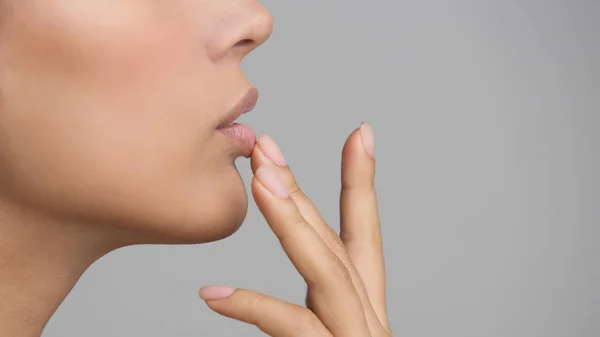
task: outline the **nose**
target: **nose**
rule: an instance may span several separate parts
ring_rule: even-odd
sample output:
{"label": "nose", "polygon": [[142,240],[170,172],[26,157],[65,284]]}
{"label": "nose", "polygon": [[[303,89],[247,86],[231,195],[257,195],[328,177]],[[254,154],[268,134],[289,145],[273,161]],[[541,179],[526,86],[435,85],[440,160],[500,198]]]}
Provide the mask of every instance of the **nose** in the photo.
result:
{"label": "nose", "polygon": [[235,58],[240,60],[267,40],[271,34],[273,29],[273,19],[271,13],[261,4],[255,0],[243,0],[238,2],[235,6],[230,6],[228,10],[217,23],[216,28],[209,44],[208,43],[209,54],[214,61],[218,61],[224,58]]}

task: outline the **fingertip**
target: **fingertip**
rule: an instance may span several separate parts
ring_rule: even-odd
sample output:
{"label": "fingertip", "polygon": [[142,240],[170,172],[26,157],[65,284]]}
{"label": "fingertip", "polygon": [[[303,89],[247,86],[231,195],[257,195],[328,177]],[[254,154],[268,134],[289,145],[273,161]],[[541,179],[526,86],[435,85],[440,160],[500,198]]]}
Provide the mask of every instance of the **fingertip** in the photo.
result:
{"label": "fingertip", "polygon": [[235,292],[235,288],[228,287],[224,286],[205,286],[200,288],[199,292],[199,296],[202,300],[207,301],[212,301],[225,299],[231,296]]}
{"label": "fingertip", "polygon": [[346,140],[343,147],[343,156],[345,157],[348,153],[349,152],[354,152],[359,147],[356,147],[360,141],[360,128],[355,128],[350,134]]}
{"label": "fingertip", "polygon": [[372,131],[369,125],[363,122],[358,128],[354,129],[352,133],[348,137],[343,147],[342,154],[342,158],[343,162],[348,163],[353,166],[358,165],[372,164],[374,161],[374,140],[372,137]]}
{"label": "fingertip", "polygon": [[262,154],[262,150],[260,148],[257,143],[254,148],[250,160],[250,166],[253,174],[255,174],[257,169],[259,168],[262,163],[264,159],[264,154]]}
{"label": "fingertip", "polygon": [[290,196],[290,192],[279,174],[271,165],[266,164],[261,166],[255,171],[255,176],[265,189],[272,195],[279,199],[285,199]]}
{"label": "fingertip", "polygon": [[347,157],[366,159],[374,159],[374,140],[372,143],[370,136],[373,133],[367,123],[361,123],[361,125],[352,131],[352,132],[348,137],[344,145],[343,150],[343,159],[350,159]]}
{"label": "fingertip", "polygon": [[375,144],[374,135],[371,127],[367,122],[362,122],[360,128],[360,132],[362,144],[364,149],[367,154],[371,159],[375,159]]}
{"label": "fingertip", "polygon": [[281,150],[275,141],[271,137],[266,134],[261,134],[257,141],[258,147],[261,148],[262,153],[269,161],[277,166],[282,167],[287,167],[287,162]]}
{"label": "fingertip", "polygon": [[375,178],[375,161],[366,149],[372,145],[364,143],[363,137],[369,142],[369,127],[364,123],[353,131],[348,138],[344,146],[342,153],[342,183],[343,187],[370,186],[373,182]]}

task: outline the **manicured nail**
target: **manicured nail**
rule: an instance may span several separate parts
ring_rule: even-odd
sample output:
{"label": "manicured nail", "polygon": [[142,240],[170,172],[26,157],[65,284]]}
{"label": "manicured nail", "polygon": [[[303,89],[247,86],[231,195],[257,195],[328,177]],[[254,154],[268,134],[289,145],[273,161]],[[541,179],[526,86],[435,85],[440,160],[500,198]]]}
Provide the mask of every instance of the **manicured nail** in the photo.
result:
{"label": "manicured nail", "polygon": [[360,127],[361,131],[361,137],[363,145],[368,155],[373,159],[375,158],[375,153],[374,155],[375,147],[374,136],[371,128],[369,124],[365,122],[363,122]]}
{"label": "manicured nail", "polygon": [[273,139],[265,134],[263,134],[259,137],[258,142],[265,155],[276,165],[282,167],[287,166],[285,158],[280,149]]}
{"label": "manicured nail", "polygon": [[200,298],[205,301],[212,300],[219,300],[227,298],[232,295],[235,290],[234,288],[222,286],[207,286],[201,288],[199,292]]}
{"label": "manicured nail", "polygon": [[264,186],[268,190],[274,195],[279,198],[285,198],[289,196],[289,192],[283,181],[277,172],[271,168],[265,165],[261,165],[256,171],[255,175]]}

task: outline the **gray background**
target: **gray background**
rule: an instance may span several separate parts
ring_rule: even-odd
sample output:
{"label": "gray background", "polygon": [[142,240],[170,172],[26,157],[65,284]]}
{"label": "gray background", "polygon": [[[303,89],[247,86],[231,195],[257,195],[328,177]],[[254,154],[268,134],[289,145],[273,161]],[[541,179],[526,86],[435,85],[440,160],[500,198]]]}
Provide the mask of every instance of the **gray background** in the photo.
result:
{"label": "gray background", "polygon": [[[263,93],[256,111],[243,117],[259,132],[267,132],[279,142],[303,187],[337,229],[340,151],[346,136],[363,120],[370,122],[376,134],[380,204],[388,275],[389,311],[395,336],[544,336],[600,336],[600,229],[600,145],[600,1],[498,1],[264,0],[276,19],[273,37],[243,63],[248,75]],[[262,336],[256,328],[215,315],[197,298],[197,289],[204,284],[221,284],[250,288],[297,303],[304,301],[304,286],[253,203],[244,227],[230,239],[206,245],[170,247],[158,246],[134,247],[111,253],[90,268],[50,322],[43,337],[168,336]],[[251,177],[247,160],[238,161],[246,183]]]}

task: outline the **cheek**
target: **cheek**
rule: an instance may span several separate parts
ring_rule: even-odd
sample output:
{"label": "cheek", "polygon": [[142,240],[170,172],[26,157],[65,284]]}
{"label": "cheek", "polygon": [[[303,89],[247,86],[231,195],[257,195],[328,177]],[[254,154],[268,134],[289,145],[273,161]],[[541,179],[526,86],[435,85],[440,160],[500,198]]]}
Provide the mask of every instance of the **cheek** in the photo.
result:
{"label": "cheek", "polygon": [[144,82],[169,81],[168,77],[189,73],[202,59],[202,44],[189,24],[173,15],[161,14],[157,5],[163,1],[131,0],[125,1],[119,0],[58,0],[50,1],[32,0],[35,4],[31,9],[16,11],[17,18],[3,38],[3,44],[8,45],[10,68],[29,72],[49,85],[63,85],[72,89],[92,85],[108,90],[118,91],[126,85],[133,88]]}
{"label": "cheek", "polygon": [[[117,142],[124,148],[138,149],[153,145],[157,152],[156,143],[167,148],[181,148],[180,142],[188,142],[201,126],[198,119],[203,112],[208,119],[214,108],[207,98],[214,97],[210,84],[211,65],[202,51],[202,41],[198,41],[184,23],[157,14],[152,1],[132,0],[123,4],[122,0],[90,1],[62,0],[60,7],[53,1],[40,2],[37,16],[33,13],[27,27],[16,27],[12,32],[10,65],[12,76],[5,77],[3,88],[13,105],[5,110],[11,111],[16,119],[29,119],[30,123],[51,132],[59,132],[65,140],[78,141],[95,148],[105,142],[107,146]],[[49,11],[42,3],[50,3],[57,8],[68,8],[70,11]]]}
{"label": "cheek", "polygon": [[[84,15],[76,20],[59,16],[48,21],[34,23],[32,29],[15,30],[10,68],[12,75],[3,78],[6,95],[10,98],[3,107],[3,125],[6,131],[3,153],[13,157],[3,169],[8,172],[4,177],[24,191],[46,199],[61,193],[76,198],[84,191],[94,191],[94,195],[144,194],[160,194],[195,174],[209,176],[218,170],[218,165],[209,162],[224,161],[219,154],[221,149],[211,147],[211,131],[207,126],[212,124],[219,96],[211,86],[214,71],[202,50],[202,44],[176,22],[146,18],[117,19],[113,22],[86,22]],[[196,157],[201,157],[203,172],[195,171]]]}

